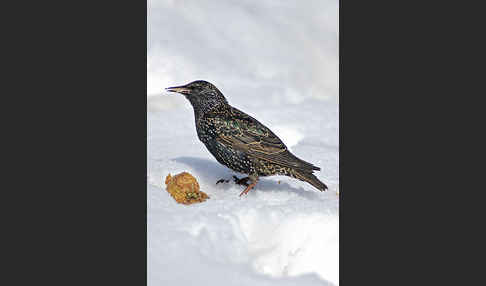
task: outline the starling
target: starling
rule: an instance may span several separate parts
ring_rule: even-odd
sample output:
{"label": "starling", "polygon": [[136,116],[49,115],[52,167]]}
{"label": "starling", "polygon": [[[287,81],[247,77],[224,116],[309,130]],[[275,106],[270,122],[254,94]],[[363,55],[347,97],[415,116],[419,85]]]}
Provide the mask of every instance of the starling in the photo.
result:
{"label": "starling", "polygon": [[[216,159],[220,163],[235,171],[249,176],[241,179],[235,178],[235,182],[248,186],[240,195],[247,194],[257,183],[260,176],[285,175],[307,182],[322,192],[328,187],[312,174],[320,168],[302,160],[291,154],[286,146],[271,130],[255,119],[230,105],[222,93],[212,84],[206,81],[198,80],[185,85],[166,88],[167,91],[183,94],[189,101],[194,109],[196,129],[199,140],[203,142],[209,151]],[[247,184],[248,179],[251,183]]]}

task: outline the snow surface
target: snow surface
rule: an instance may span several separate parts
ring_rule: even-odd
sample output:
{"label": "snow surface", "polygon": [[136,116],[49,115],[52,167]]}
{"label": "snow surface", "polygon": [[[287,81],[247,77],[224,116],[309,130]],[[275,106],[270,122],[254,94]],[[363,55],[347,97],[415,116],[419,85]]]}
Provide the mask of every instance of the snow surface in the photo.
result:
{"label": "snow surface", "polygon": [[[235,106],[246,111],[275,131],[297,156],[321,167],[322,171],[315,174],[330,187],[327,192],[319,192],[307,183],[283,176],[266,177],[261,179],[256,188],[245,197],[237,196],[244,188],[233,183],[215,184],[221,178],[230,179],[235,173],[218,163],[197,138],[192,108],[183,96],[165,94],[157,97],[149,97],[148,134],[148,285],[327,285],[338,284],[339,247],[338,188],[338,106],[335,100],[324,101],[308,100],[297,105],[273,103],[260,99],[260,107],[256,103]],[[173,175],[187,170],[197,178],[202,190],[211,197],[206,202],[188,206],[177,204],[165,190],[165,178],[169,172]],[[227,94],[230,104],[232,98]]]}
{"label": "snow surface", "polygon": [[[309,0],[303,1],[285,0],[148,0],[148,79],[147,91],[149,95],[160,94],[161,88],[196,79],[208,79],[219,88],[229,89],[236,85],[255,87],[266,87],[271,91],[277,87],[284,87],[284,96],[295,104],[304,98],[338,97],[339,60],[338,55],[338,14],[339,0]],[[270,92],[268,96],[282,97],[282,93]]]}
{"label": "snow surface", "polygon": [[[339,281],[339,189],[338,155],[338,0],[280,1],[174,0],[148,0],[148,11],[147,121],[148,167],[147,181],[148,286],[172,285],[337,285]],[[254,117],[271,129],[282,139],[295,155],[320,167],[321,171],[314,174],[329,186],[328,192],[319,192],[307,183],[281,176],[261,178],[257,186],[244,197],[238,197],[243,187],[230,183],[214,185],[219,178],[231,179],[232,175],[242,176],[219,164],[197,138],[192,107],[182,95],[164,93],[165,87],[187,83],[197,79],[208,80],[218,87],[232,105]],[[187,170],[196,177],[202,190],[211,197],[205,202],[189,206],[177,204],[165,190],[165,177],[170,173],[174,175]]]}

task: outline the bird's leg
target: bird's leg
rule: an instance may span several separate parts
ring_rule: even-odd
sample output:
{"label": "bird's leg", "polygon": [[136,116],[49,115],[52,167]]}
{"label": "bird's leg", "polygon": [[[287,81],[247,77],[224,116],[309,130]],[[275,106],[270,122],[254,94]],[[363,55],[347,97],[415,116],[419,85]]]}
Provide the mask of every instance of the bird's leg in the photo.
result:
{"label": "bird's leg", "polygon": [[233,177],[235,184],[249,186],[249,184],[247,183],[250,178],[249,177],[245,177],[240,179],[233,175]]}
{"label": "bird's leg", "polygon": [[254,177],[250,176],[251,177],[247,177],[253,182],[251,184],[247,186],[245,190],[241,192],[239,196],[241,197],[244,193],[246,195],[257,183],[258,181],[258,177]]}

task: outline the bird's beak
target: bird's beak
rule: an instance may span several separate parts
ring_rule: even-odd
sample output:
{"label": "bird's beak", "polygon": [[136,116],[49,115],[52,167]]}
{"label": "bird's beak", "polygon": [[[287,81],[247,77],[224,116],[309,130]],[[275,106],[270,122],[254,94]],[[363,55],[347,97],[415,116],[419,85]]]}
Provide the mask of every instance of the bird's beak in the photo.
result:
{"label": "bird's beak", "polygon": [[190,94],[192,90],[184,86],[176,86],[174,87],[170,87],[166,88],[166,91],[171,92],[175,92],[183,94]]}

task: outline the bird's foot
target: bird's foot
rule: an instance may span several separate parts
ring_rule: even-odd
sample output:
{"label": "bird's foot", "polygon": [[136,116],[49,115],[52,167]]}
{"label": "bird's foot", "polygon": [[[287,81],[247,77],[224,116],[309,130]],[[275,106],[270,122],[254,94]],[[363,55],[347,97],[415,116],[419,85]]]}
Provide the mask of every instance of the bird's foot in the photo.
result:
{"label": "bird's foot", "polygon": [[221,179],[217,181],[216,184],[223,183],[228,183],[229,181],[230,180]]}
{"label": "bird's foot", "polygon": [[244,193],[246,195],[257,183],[257,181],[252,182],[250,185],[247,186],[245,190],[241,192],[239,196],[241,197]]}
{"label": "bird's foot", "polygon": [[240,179],[233,175],[233,177],[235,184],[247,186],[247,187],[249,186],[248,181],[250,179],[249,177],[245,177]]}

